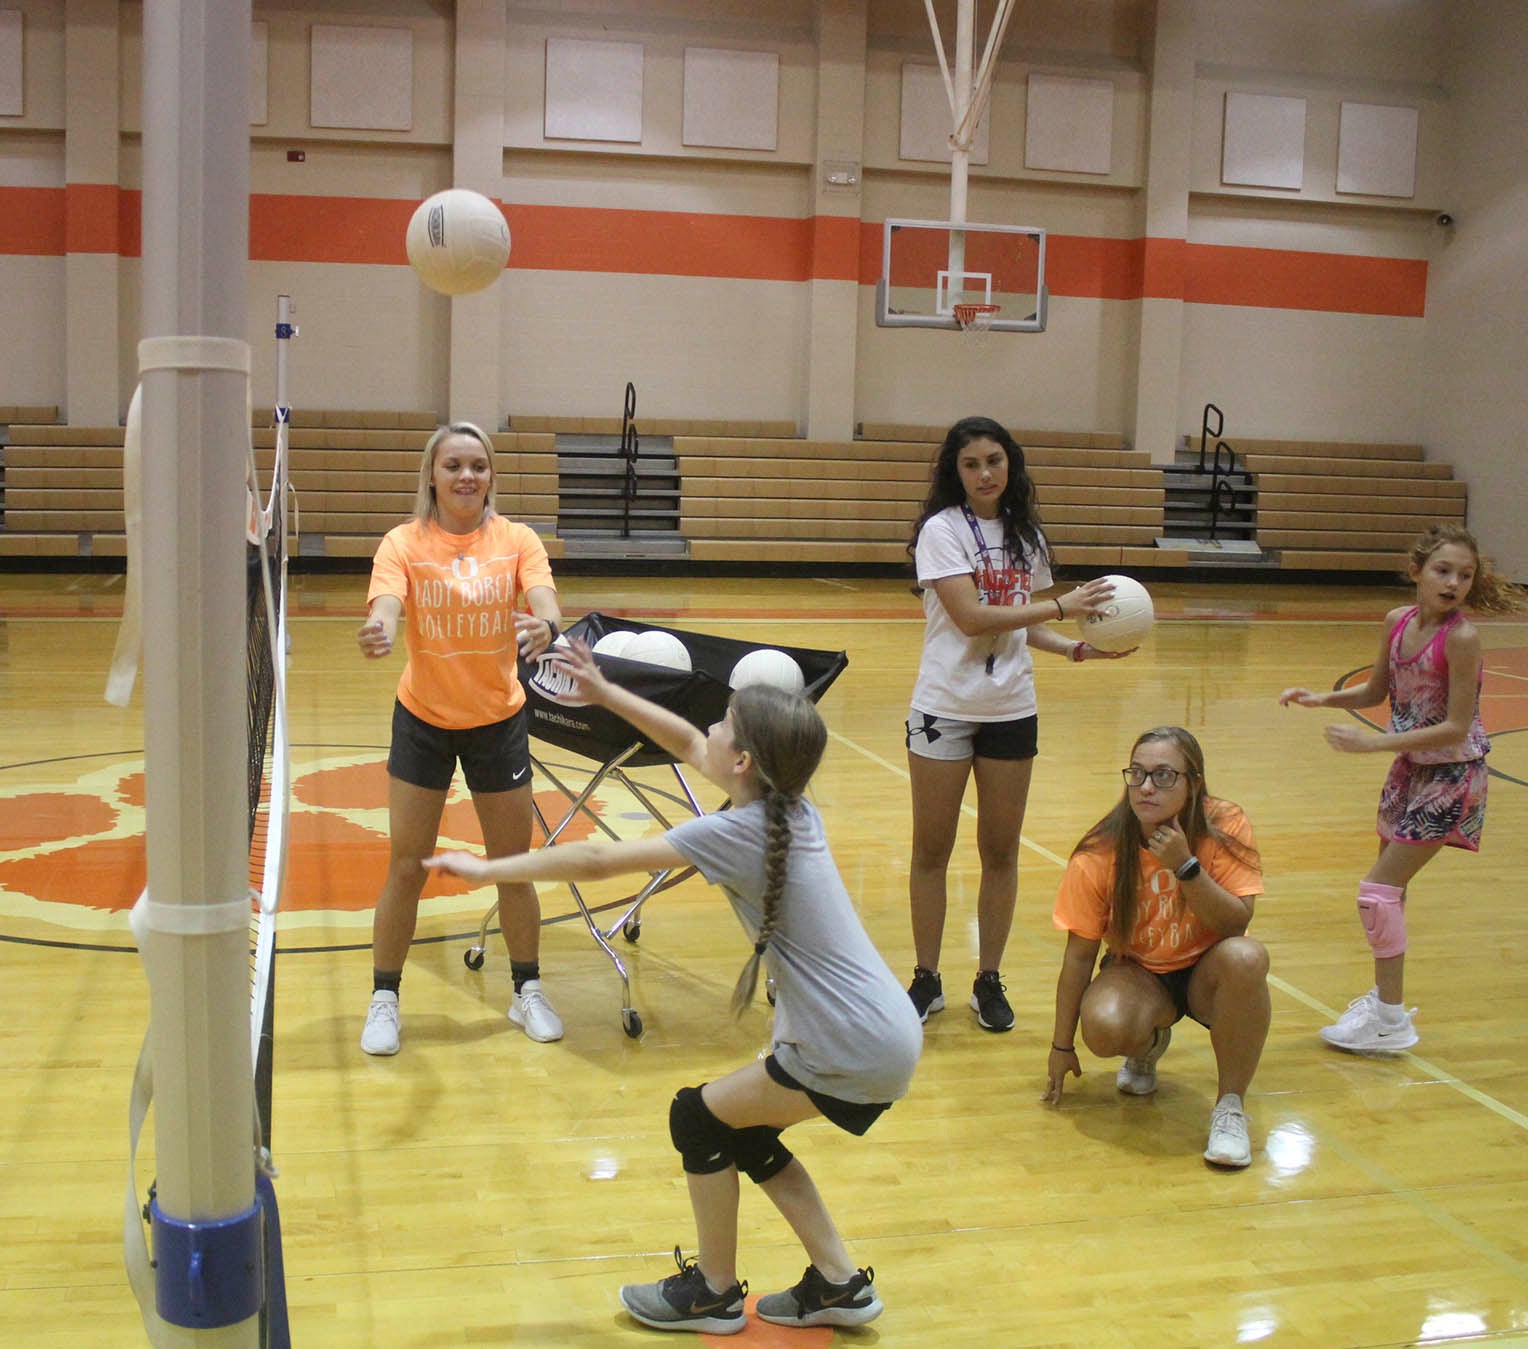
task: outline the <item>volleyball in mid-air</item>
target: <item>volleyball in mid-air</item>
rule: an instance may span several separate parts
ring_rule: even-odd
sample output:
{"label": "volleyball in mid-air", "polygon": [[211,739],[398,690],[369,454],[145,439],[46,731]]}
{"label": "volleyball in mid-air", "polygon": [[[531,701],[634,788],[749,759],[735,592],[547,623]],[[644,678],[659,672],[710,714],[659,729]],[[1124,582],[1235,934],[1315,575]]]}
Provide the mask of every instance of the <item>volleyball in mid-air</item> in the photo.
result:
{"label": "volleyball in mid-air", "polygon": [[1114,593],[1105,606],[1097,612],[1079,616],[1076,621],[1079,632],[1085,641],[1097,649],[1110,652],[1126,651],[1136,646],[1154,624],[1154,608],[1150,595],[1142,584],[1130,577],[1116,574],[1101,578],[1113,584]]}
{"label": "volleyball in mid-air", "polygon": [[487,197],[468,189],[449,189],[434,194],[421,203],[412,216],[406,233],[406,250],[411,266],[429,288],[449,296],[482,291],[504,271],[510,252],[510,231],[501,209]]}
{"label": "volleyball in mid-air", "polygon": [[729,685],[735,690],[750,684],[763,683],[775,686],[798,694],[804,691],[805,683],[803,672],[795,660],[785,652],[770,648],[758,648],[746,654],[735,663],[729,678]]}

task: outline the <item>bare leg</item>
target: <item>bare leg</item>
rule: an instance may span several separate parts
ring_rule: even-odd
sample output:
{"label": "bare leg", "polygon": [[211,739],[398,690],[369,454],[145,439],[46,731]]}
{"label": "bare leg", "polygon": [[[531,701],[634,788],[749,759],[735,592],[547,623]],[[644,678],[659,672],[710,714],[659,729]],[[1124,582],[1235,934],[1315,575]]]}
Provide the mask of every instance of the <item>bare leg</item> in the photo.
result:
{"label": "bare leg", "polygon": [[978,757],[973,760],[977,795],[977,827],[981,874],[978,904],[979,970],[998,970],[1010,934],[1017,893],[1020,837],[1032,772],[1033,760],[1000,760]]}
{"label": "bare leg", "polygon": [[1196,965],[1188,986],[1189,1007],[1194,1016],[1208,1024],[1218,1072],[1218,1098],[1230,1093],[1244,1097],[1260,1060],[1271,1019],[1271,1004],[1267,985],[1268,955],[1261,943],[1251,937],[1228,937],[1211,948]]}
{"label": "bare leg", "polygon": [[829,1282],[842,1283],[854,1275],[858,1268],[853,1262],[811,1177],[799,1160],[794,1158],[787,1167],[760,1187],[788,1222],[802,1243],[811,1261]]}
{"label": "bare leg", "polygon": [[[473,794],[473,803],[484,833],[485,852],[488,857],[512,856],[529,850],[532,830],[531,787],[527,785],[507,792]],[[534,884],[520,883],[498,885],[499,916],[506,947],[512,961],[531,962],[538,959],[541,919],[539,900]]]}
{"label": "bare leg", "polygon": [[[1410,881],[1443,848],[1441,843],[1417,844],[1396,843],[1382,841],[1376,862],[1364,879],[1369,882],[1390,886],[1405,891]],[[1381,1002],[1400,1005],[1404,999],[1404,953],[1395,957],[1375,958],[1375,982]]]}
{"label": "bare leg", "polygon": [[[736,1130],[761,1125],[780,1129],[820,1114],[805,1093],[781,1086],[770,1077],[762,1062],[756,1061],[702,1087],[702,1097],[708,1109],[723,1122]],[[711,1288],[723,1292],[737,1281],[737,1217],[739,1182],[735,1167],[718,1173],[687,1176],[698,1236],[698,1263]],[[831,1222],[824,1209],[821,1216],[831,1231]]]}
{"label": "bare leg", "polygon": [[956,841],[961,803],[972,764],[969,760],[936,760],[908,753],[913,819],[909,895],[916,962],[930,971],[938,971],[947,906],[947,867]]}
{"label": "bare leg", "polygon": [[433,853],[447,792],[423,788],[389,777],[389,817],[390,855],[387,875],[374,912],[373,961],[375,969],[389,972],[402,970],[416,925],[418,903],[428,874],[420,863]]}
{"label": "bare leg", "polygon": [[1132,962],[1117,960],[1098,972],[1083,995],[1080,1017],[1080,1028],[1084,1041],[1095,1055],[1105,1058],[1143,1055],[1150,1046],[1157,1029],[1172,1025],[1176,1017],[1176,1010],[1170,997],[1157,979],[1142,967]]}

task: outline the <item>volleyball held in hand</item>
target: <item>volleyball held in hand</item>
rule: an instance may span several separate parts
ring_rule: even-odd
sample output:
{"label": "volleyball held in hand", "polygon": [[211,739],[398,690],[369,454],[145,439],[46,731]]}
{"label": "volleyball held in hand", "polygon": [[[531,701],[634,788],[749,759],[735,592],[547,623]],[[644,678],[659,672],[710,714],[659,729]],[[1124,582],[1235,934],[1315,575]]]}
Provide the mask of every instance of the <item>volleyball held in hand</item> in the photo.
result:
{"label": "volleyball held in hand", "polygon": [[1121,652],[1137,646],[1154,624],[1154,609],[1150,595],[1142,584],[1130,577],[1116,574],[1102,578],[1114,586],[1114,594],[1100,611],[1079,616],[1076,623],[1082,638],[1090,645],[1102,651]]}
{"label": "volleyball held in hand", "polygon": [[693,669],[690,655],[680,639],[672,634],[661,630],[646,630],[635,632],[619,653],[622,659],[648,663],[687,672]]}
{"label": "volleyball held in hand", "polygon": [[408,259],[421,280],[432,289],[449,296],[479,292],[496,280],[506,266],[510,251],[510,235],[506,219],[497,205],[479,193],[464,189],[447,189],[426,199],[414,212],[405,235]]}
{"label": "volleyball held in hand", "polygon": [[785,652],[770,648],[759,648],[744,655],[734,666],[729,677],[729,686],[735,690],[751,684],[769,684],[797,694],[804,692],[805,682],[803,672],[795,660]]}

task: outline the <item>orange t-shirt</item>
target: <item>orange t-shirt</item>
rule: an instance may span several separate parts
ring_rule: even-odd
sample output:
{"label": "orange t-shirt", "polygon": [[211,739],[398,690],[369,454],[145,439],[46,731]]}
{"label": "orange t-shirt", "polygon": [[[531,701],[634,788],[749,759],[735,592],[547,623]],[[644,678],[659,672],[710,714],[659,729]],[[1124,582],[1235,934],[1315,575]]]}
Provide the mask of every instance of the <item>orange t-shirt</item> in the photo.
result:
{"label": "orange t-shirt", "polygon": [[[1199,959],[1222,936],[1201,923],[1183,898],[1177,877],[1145,848],[1141,850],[1141,879],[1137,899],[1137,917],[1126,954],[1149,970],[1163,972],[1187,967]],[[1069,859],[1052,913],[1055,926],[1089,940],[1103,940],[1107,934],[1112,910],[1114,859],[1111,851],[1092,850],[1075,854]],[[1244,899],[1264,893],[1260,866],[1241,861],[1212,839],[1206,839],[1195,850],[1205,871],[1227,891]],[[1206,803],[1208,818],[1223,833],[1250,849],[1256,849],[1252,828],[1242,809],[1229,801],[1211,800]]]}
{"label": "orange t-shirt", "polygon": [[389,531],[375,554],[367,602],[389,594],[403,601],[408,657],[396,692],[400,702],[418,718],[441,729],[457,730],[495,723],[515,714],[526,700],[517,675],[517,643],[513,617],[516,601],[534,586],[554,586],[545,547],[530,527],[493,515],[471,534],[452,535],[435,523],[412,520]]}

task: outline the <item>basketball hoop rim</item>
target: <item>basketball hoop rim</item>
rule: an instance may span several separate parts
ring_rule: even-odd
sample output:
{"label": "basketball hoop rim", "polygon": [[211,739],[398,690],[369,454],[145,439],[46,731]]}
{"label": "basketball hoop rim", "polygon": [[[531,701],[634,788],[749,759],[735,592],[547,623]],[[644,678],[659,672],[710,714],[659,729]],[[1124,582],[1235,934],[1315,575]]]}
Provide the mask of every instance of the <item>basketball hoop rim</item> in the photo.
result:
{"label": "basketball hoop rim", "polygon": [[989,321],[1001,311],[1001,305],[986,303],[958,303],[952,306],[952,311],[957,322],[962,329],[968,329],[981,324],[981,320],[985,319]]}

